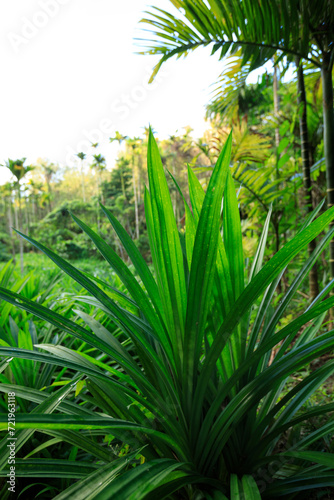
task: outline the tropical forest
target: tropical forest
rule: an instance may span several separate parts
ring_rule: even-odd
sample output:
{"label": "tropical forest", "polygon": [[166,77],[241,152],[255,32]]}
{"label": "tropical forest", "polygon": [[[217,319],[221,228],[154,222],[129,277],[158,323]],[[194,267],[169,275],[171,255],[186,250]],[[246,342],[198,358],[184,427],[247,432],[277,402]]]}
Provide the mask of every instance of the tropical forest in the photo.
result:
{"label": "tropical forest", "polygon": [[[133,87],[133,101],[121,99],[130,117],[80,143],[64,161],[54,152],[45,152],[40,134],[49,127],[48,122],[27,117],[23,108],[9,123],[0,150],[0,499],[143,500],[334,500],[334,109],[333,105],[334,3],[328,0],[158,0],[152,5],[142,4],[134,29],[124,33],[135,60],[149,68],[141,86]],[[61,43],[62,30],[73,30],[97,50],[104,32],[97,22],[92,32],[79,27],[89,9],[101,9],[107,22],[126,26],[135,2],[129,0],[118,8],[115,2],[34,1],[20,31],[6,34],[15,64],[28,68],[34,51],[41,50],[51,32],[58,29],[54,43]],[[189,108],[189,120],[179,125],[178,109],[162,82],[164,70],[175,77],[185,68],[186,80],[178,79],[179,91],[202,99],[195,82],[205,74],[206,63],[215,69],[217,78],[207,82],[204,106],[196,112],[203,125],[200,131]],[[55,107],[41,99],[40,107],[59,130],[52,140],[58,148],[62,131],[50,109],[71,107],[63,93],[48,94]],[[87,78],[98,94],[104,79],[97,64],[89,77],[85,67],[73,72],[81,83]],[[14,106],[16,86],[25,87],[25,75],[6,71],[14,92],[3,96],[2,106]],[[148,94],[159,84],[159,102],[140,104],[140,92]],[[110,85],[122,85],[122,69],[114,69]],[[65,51],[81,50],[74,34]],[[23,129],[40,152],[26,146]],[[106,46],[106,57],[121,48]],[[72,77],[63,73],[64,90]],[[164,113],[164,127],[154,116]],[[30,88],[40,85],[36,74]],[[62,59],[51,51],[49,58]],[[130,126],[137,119],[140,127]]]}

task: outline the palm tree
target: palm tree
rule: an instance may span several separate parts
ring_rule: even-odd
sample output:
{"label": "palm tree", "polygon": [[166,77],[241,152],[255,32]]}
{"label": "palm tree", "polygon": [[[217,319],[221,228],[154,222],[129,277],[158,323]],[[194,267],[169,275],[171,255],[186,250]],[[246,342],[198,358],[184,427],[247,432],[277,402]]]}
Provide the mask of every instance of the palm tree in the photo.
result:
{"label": "palm tree", "polygon": [[[250,71],[262,65],[275,56],[278,63],[286,55],[289,60],[304,59],[322,70],[323,90],[324,135],[326,163],[328,206],[334,205],[334,125],[332,72],[334,57],[334,5],[328,0],[290,0],[286,3],[275,0],[256,2],[249,0],[238,1],[222,0],[211,0],[207,2],[191,0],[170,0],[182,15],[177,17],[165,11],[155,8],[148,18],[141,20],[153,27],[153,40],[147,42],[145,53],[162,55],[154,70],[151,81],[159,70],[162,64],[173,56],[181,57],[200,46],[212,45],[212,53],[220,50],[220,60],[229,54],[242,54],[241,66],[247,65],[243,73],[244,79]],[[334,277],[334,239],[330,247],[330,275]]]}
{"label": "palm tree", "polygon": [[[115,136],[110,138],[109,141],[112,143],[117,140],[120,145],[123,141],[127,141],[127,143],[132,149],[131,161],[132,169],[132,179],[134,196],[135,214],[135,225],[136,239],[139,240],[139,219],[138,202],[140,194],[138,196],[137,181],[137,172],[135,160],[135,149],[138,147],[140,139],[139,138],[129,139],[127,135],[122,135],[119,131],[115,131]],[[140,183],[139,185],[139,194],[140,192]]]}
{"label": "palm tree", "polygon": [[[9,159],[5,162],[5,166],[9,169],[12,174],[16,178],[15,185],[17,193],[18,209],[18,223],[19,231],[22,232],[22,214],[21,191],[21,187],[20,182],[26,175],[30,171],[34,169],[34,167],[24,165],[26,158],[14,160]],[[20,260],[20,264],[21,274],[23,275],[24,270],[23,253],[23,239],[19,237]]]}
{"label": "palm tree", "polygon": [[109,140],[110,143],[114,143],[112,142],[116,141],[120,144],[127,139],[128,139],[128,136],[124,135],[123,135],[118,131],[116,131],[114,137],[110,137]]}
{"label": "palm tree", "polygon": [[269,102],[267,94],[263,92],[265,88],[273,87],[273,75],[268,74],[267,72],[263,75],[261,80],[250,86],[246,84],[246,80],[250,73],[250,63],[242,64],[243,57],[240,49],[237,54],[226,58],[224,68],[219,77],[212,93],[212,99],[206,108],[207,110],[206,115],[209,119],[221,117],[230,121],[235,120],[238,115],[246,116],[249,122],[249,115],[253,108],[259,108],[260,106]]}
{"label": "palm tree", "polygon": [[[106,167],[106,160],[100,153],[93,155],[94,160],[91,166],[95,171],[96,177],[97,191],[97,195],[98,199],[101,199],[102,204],[104,203],[102,190],[101,188],[102,182],[101,173]],[[100,229],[100,210],[98,205],[97,207],[97,221],[98,229]],[[98,145],[98,143],[94,143],[97,145],[92,144],[92,145],[95,149]]]}
{"label": "palm tree", "polygon": [[[119,145],[120,144],[129,137],[124,135],[123,135],[116,131],[114,137],[110,137],[109,140],[110,143],[113,143],[114,141],[118,141]],[[125,185],[125,183],[123,173],[123,167],[121,170],[121,176],[122,190],[124,198],[126,198]]]}
{"label": "palm tree", "polygon": [[101,176],[102,171],[105,170],[106,166],[106,159],[100,153],[98,154],[93,155],[94,160],[92,164],[93,169],[94,168],[97,175],[97,180],[98,180],[97,184],[98,188],[98,196],[101,197],[101,200],[103,204],[103,196],[101,190],[102,179]]}
{"label": "palm tree", "polygon": [[[213,101],[207,106],[207,116],[212,117],[221,116],[235,122],[235,117],[239,114],[248,117],[248,110],[250,103],[255,101],[259,106],[260,100],[265,101],[262,87],[268,83],[268,75],[263,78],[261,82],[251,86],[246,86],[246,79],[250,72],[250,64],[242,65],[242,55],[240,49],[238,55],[227,58],[227,63],[225,68],[219,77],[219,81],[215,90]],[[299,118],[302,158],[302,169],[306,206],[308,212],[312,211],[312,207],[314,207],[311,179],[311,172],[310,151],[308,138],[307,121],[307,107],[303,68],[303,64],[299,57],[295,61],[297,72],[298,104],[301,110],[299,114]],[[309,273],[309,288],[311,297],[315,298],[319,292],[317,267],[316,263]],[[272,78],[274,98],[274,114],[279,117],[278,81],[277,74],[277,65],[274,65],[274,74]],[[277,149],[280,143],[278,124],[275,129],[275,144]],[[316,247],[316,242],[312,241],[307,248],[310,256]],[[278,227],[275,227],[276,238],[278,235]],[[277,161],[279,156],[277,153]]]}
{"label": "palm tree", "polygon": [[81,166],[80,170],[81,174],[81,179],[82,193],[83,201],[85,204],[86,199],[85,198],[85,193],[84,176],[83,167],[83,163],[86,157],[86,154],[82,152],[80,152],[75,155],[82,161],[80,162]]}
{"label": "palm tree", "polygon": [[[312,191],[311,174],[310,153],[307,123],[307,105],[304,76],[303,64],[300,58],[296,58],[297,76],[297,82],[298,104],[300,108],[299,115],[300,136],[303,176],[303,182],[305,194],[306,206],[308,213],[313,212],[313,202]],[[313,299],[318,295],[319,291],[317,265],[316,263],[309,272],[309,284],[310,294]],[[314,240],[309,243],[308,248],[309,255],[312,254],[316,247],[316,240]]]}
{"label": "palm tree", "polygon": [[[150,26],[153,39],[145,40],[145,49],[143,53],[162,56],[152,73],[151,82],[164,62],[175,56],[180,57],[201,46],[212,46],[212,54],[220,51],[220,60],[241,50],[242,55],[242,65],[249,64],[249,71],[261,66],[276,55],[278,63],[285,56],[290,60],[297,58],[310,62],[322,71],[323,94],[324,140],[326,163],[328,206],[334,205],[334,124],[332,71],[334,60],[334,6],[332,0],[289,0],[285,2],[278,0],[266,0],[258,3],[253,0],[210,0],[206,2],[199,0],[170,0],[181,14],[176,16],[164,10],[154,7],[148,18],[141,20]],[[330,247],[330,274],[334,278],[334,239]]]}
{"label": "palm tree", "polygon": [[43,161],[41,163],[41,167],[43,171],[44,176],[46,185],[47,185],[48,195],[47,199],[49,207],[49,212],[51,212],[53,207],[52,206],[52,196],[51,181],[52,177],[56,171],[56,165]]}
{"label": "palm tree", "polygon": [[28,183],[29,191],[29,199],[31,199],[32,203],[32,214],[36,222],[40,219],[41,215],[39,212],[39,208],[41,207],[43,202],[45,198],[45,192],[43,197],[42,199],[44,185],[43,183],[32,179],[30,179]]}
{"label": "palm tree", "polygon": [[13,192],[15,187],[10,181],[5,184],[1,186],[0,185],[1,191],[0,193],[4,201],[5,207],[5,212],[7,212],[8,224],[8,230],[10,237],[12,250],[13,262],[15,263],[16,259],[15,258],[15,240],[13,236]]}
{"label": "palm tree", "polygon": [[136,151],[140,148],[142,144],[142,140],[137,137],[132,139],[128,139],[127,143],[132,149],[131,159],[132,169],[133,190],[134,194],[135,214],[135,219],[136,239],[139,240],[139,214],[138,207],[140,195],[140,180],[138,174],[138,166],[135,160],[136,155]]}

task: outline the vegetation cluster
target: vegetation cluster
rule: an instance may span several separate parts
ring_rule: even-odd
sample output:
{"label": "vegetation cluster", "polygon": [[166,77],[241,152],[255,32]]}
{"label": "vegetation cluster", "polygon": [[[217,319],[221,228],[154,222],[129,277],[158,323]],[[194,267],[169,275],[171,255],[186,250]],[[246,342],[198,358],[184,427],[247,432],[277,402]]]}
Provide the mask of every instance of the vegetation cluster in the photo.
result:
{"label": "vegetation cluster", "polygon": [[[334,15],[330,2],[296,0],[267,2],[208,0],[171,0],[177,15],[153,7],[143,20],[151,30],[152,39],[144,41],[144,52],[161,56],[151,78],[167,60],[208,44],[226,62],[207,110],[208,128],[202,138],[193,138],[190,126],[163,141],[148,127],[141,137],[130,137],[119,131],[109,140],[122,146],[114,165],[108,165],[97,142],[86,152],[78,151],[76,168],[61,167],[43,158],[28,166],[25,158],[7,160],[3,166],[12,172],[12,181],[0,186],[0,498],[12,498],[7,483],[11,450],[8,446],[8,406],[15,393],[15,472],[20,498],[154,500],[237,500],[334,498],[333,310],[334,306],[334,156],[330,140],[334,135],[333,103]],[[254,85],[246,82],[250,72],[272,60],[272,71],[266,70]]]}

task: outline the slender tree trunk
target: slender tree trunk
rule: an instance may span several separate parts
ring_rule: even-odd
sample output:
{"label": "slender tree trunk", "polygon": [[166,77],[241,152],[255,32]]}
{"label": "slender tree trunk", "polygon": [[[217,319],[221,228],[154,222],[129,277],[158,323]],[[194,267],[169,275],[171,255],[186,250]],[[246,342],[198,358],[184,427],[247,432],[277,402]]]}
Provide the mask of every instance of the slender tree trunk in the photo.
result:
{"label": "slender tree trunk", "polygon": [[[21,198],[20,185],[18,181],[17,185],[18,201],[18,215],[19,215],[18,219],[18,223],[19,231],[22,232],[22,215]],[[23,250],[23,239],[20,235],[19,238],[19,243],[20,259],[20,263],[21,275],[23,276],[24,271]]]}
{"label": "slender tree trunk", "polygon": [[[277,66],[274,66],[273,90],[274,98],[274,111],[275,117],[278,117],[279,109],[279,96],[278,92],[279,80],[278,70]],[[275,129],[275,143],[277,149],[278,147],[280,142],[279,129],[277,126]]]}
{"label": "slender tree trunk", "polygon": [[100,211],[99,202],[100,192],[99,194],[100,189],[98,175],[97,169],[95,172],[96,173],[96,177],[97,193],[98,202],[97,203],[97,223],[98,229],[100,232]]}
{"label": "slender tree trunk", "polygon": [[53,207],[52,208],[51,195],[51,188],[50,183],[51,182],[47,181],[48,193],[49,197],[48,195],[48,200],[49,212],[51,212]]}
{"label": "slender tree trunk", "polygon": [[99,197],[100,195],[102,205],[104,205],[104,199],[102,187],[102,179],[101,170],[99,169],[98,173],[99,191]]}
{"label": "slender tree trunk", "polygon": [[28,201],[26,198],[25,203],[25,211],[26,229],[27,234],[29,237],[30,229],[30,221],[29,210]]}
{"label": "slender tree trunk", "polygon": [[14,210],[14,215],[15,225],[15,229],[19,228],[19,222],[18,213],[18,209],[15,203]]}
{"label": "slender tree trunk", "polygon": [[[323,107],[324,129],[324,143],[326,166],[327,188],[327,203],[328,209],[334,205],[334,123],[333,100],[333,91],[332,66],[329,53],[324,53],[323,56],[322,77],[323,91]],[[334,240],[332,239],[330,243],[330,279],[334,278]],[[334,221],[332,221],[329,226],[333,228]]]}
{"label": "slender tree trunk", "polygon": [[35,194],[34,201],[34,210],[35,220],[37,223],[40,219],[39,204],[38,200],[38,196],[36,195]]}
{"label": "slender tree trunk", "polygon": [[138,161],[138,166],[137,171],[138,175],[137,190],[137,198],[138,206],[141,202],[141,177],[142,163],[140,155],[140,153],[139,152]]}
{"label": "slender tree trunk", "polygon": [[[303,66],[301,60],[296,59],[297,73],[298,104],[300,108],[299,113],[300,136],[301,144],[302,167],[303,173],[303,182],[307,212],[310,213],[313,211],[313,205],[310,160],[308,133],[307,124],[307,107],[305,87],[304,79]],[[309,286],[310,294],[313,299],[319,294],[318,278],[317,263],[315,263],[309,274]],[[308,252],[310,256],[316,248],[316,240],[314,239],[308,246]]]}
{"label": "slender tree trunk", "polygon": [[[279,80],[278,69],[276,65],[274,65],[273,85],[274,105],[274,113],[275,117],[278,117],[279,109],[279,97],[278,92]],[[279,155],[277,149],[279,146],[280,142],[279,127],[275,127],[275,135],[276,157],[276,179],[278,180],[280,176],[278,167]],[[278,252],[280,248],[279,220],[277,219],[274,223],[275,228],[276,244],[276,252]],[[282,280],[280,280],[277,286],[277,290],[278,294],[282,294]],[[280,184],[277,184],[277,190],[280,191]]]}
{"label": "slender tree trunk", "polygon": [[125,188],[124,175],[123,170],[121,170],[121,181],[122,193],[124,197],[125,201],[127,199],[126,194]]}
{"label": "slender tree trunk", "polygon": [[9,197],[8,210],[8,221],[9,231],[12,247],[13,262],[15,265],[16,261],[16,256],[15,243],[15,239],[13,233],[13,226],[12,207],[12,199],[13,198]]}

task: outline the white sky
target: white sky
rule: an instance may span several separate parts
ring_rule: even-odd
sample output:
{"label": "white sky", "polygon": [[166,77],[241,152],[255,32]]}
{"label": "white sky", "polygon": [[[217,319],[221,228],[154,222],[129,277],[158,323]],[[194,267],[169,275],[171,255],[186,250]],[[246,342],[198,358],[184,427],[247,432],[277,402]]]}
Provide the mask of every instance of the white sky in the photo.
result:
{"label": "white sky", "polygon": [[[210,49],[197,50],[183,60],[174,60],[166,63],[153,86],[146,84],[156,60],[154,57],[136,55],[135,36],[142,36],[138,22],[146,8],[152,4],[170,11],[173,5],[167,0],[13,0],[0,3],[0,29],[1,37],[0,52],[2,73],[0,99],[0,163],[9,158],[28,157],[28,164],[41,157],[60,164],[72,164],[73,154],[87,149],[91,141],[102,144],[98,151],[107,157],[108,167],[112,168],[118,149],[117,144],[110,145],[109,138],[117,130],[129,136],[142,135],[144,127],[151,123],[159,138],[165,138],[188,125],[194,129],[193,135],[199,138],[209,125],[204,121],[205,106],[210,96],[210,85],[214,83],[223,67],[216,56],[210,58]],[[9,180],[6,169],[0,168],[0,183]]]}

